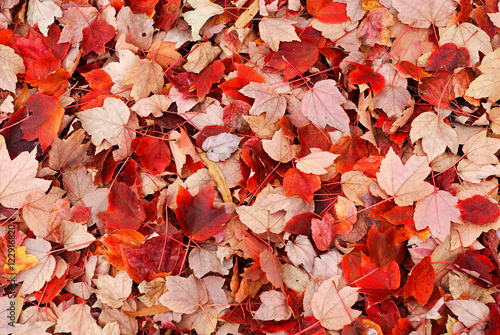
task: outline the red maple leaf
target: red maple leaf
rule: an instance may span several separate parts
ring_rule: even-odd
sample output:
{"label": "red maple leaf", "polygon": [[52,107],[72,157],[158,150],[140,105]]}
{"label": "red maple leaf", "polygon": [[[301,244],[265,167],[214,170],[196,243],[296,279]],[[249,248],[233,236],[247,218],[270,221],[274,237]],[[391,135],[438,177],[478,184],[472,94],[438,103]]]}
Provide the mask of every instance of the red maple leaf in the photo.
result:
{"label": "red maple leaf", "polygon": [[202,241],[212,237],[223,229],[223,225],[229,221],[232,211],[232,205],[213,206],[215,194],[212,184],[200,190],[193,198],[190,192],[181,186],[179,188],[177,198],[177,203],[176,216],[183,233],[197,241]]}

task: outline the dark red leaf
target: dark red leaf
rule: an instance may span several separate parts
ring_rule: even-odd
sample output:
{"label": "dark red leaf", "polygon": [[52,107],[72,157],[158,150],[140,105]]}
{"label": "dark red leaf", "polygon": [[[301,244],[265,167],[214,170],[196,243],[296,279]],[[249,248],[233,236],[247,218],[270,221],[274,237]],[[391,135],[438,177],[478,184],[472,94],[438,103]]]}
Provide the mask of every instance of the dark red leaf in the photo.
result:
{"label": "dark red leaf", "polygon": [[233,206],[229,205],[213,206],[215,194],[213,186],[210,185],[205,188],[200,190],[194,197],[183,187],[179,186],[177,201],[176,216],[183,233],[197,241],[202,241],[212,237],[223,229],[223,225],[227,223],[231,216]]}
{"label": "dark red leaf", "polygon": [[488,200],[486,197],[479,195],[474,196],[460,201],[457,206],[461,212],[461,217],[464,221],[473,223],[479,225],[483,225],[492,222],[496,221],[500,215],[500,210],[497,205]]}

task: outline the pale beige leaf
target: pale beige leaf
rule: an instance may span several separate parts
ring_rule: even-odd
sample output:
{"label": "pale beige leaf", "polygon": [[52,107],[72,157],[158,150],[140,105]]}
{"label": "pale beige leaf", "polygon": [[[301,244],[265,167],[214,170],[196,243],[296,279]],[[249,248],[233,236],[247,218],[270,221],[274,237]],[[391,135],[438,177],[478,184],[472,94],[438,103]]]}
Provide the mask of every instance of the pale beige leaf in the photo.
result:
{"label": "pale beige leaf", "polygon": [[229,271],[232,267],[232,260],[225,260],[223,263],[217,256],[217,252],[218,246],[214,244],[208,243],[204,243],[197,248],[193,248],[188,257],[189,265],[190,269],[192,269],[193,273],[196,277],[201,278],[210,272],[218,273],[224,276],[228,275]]}
{"label": "pale beige leaf", "polygon": [[272,18],[264,17],[259,23],[259,30],[263,41],[269,44],[269,45],[273,51],[278,51],[280,42],[300,41],[300,40],[295,31],[295,27],[293,25],[295,22],[291,20],[280,18]]}
{"label": "pale beige leaf", "polygon": [[129,310],[133,307],[124,305],[121,309],[116,309],[105,306],[104,309],[99,316],[98,323],[101,327],[109,323],[116,322],[120,330],[120,335],[136,335],[138,332],[138,319],[125,313],[124,310]]}
{"label": "pale beige leaf", "polygon": [[48,27],[53,23],[55,17],[61,17],[62,11],[60,7],[53,2],[53,0],[30,0],[26,16],[27,18],[27,23],[31,26],[37,24],[40,31],[43,35],[47,36],[48,31]]}
{"label": "pale beige leaf", "polygon": [[224,110],[218,102],[213,101],[211,97],[207,97],[198,105],[193,108],[191,112],[178,113],[179,115],[186,119],[190,123],[200,130],[207,126],[217,125],[224,126],[224,122],[223,118]]}
{"label": "pale beige leaf", "polygon": [[175,47],[175,43],[161,40],[153,42],[149,49],[147,58],[154,61],[160,65],[165,69],[166,69],[179,60],[183,56],[177,52]]}
{"label": "pale beige leaf", "polygon": [[85,335],[87,331],[95,321],[92,317],[90,307],[86,304],[76,304],[71,306],[61,313],[59,317],[55,328],[55,332],[63,332],[70,333],[73,335]]}
{"label": "pale beige leaf", "polygon": [[485,164],[479,165],[464,157],[458,164],[456,168],[459,176],[463,179],[470,182],[475,183],[480,183],[482,179],[486,179],[490,176],[500,174],[500,170],[498,166],[496,166],[489,164]]}
{"label": "pale beige leaf", "polygon": [[343,132],[350,133],[349,124],[349,118],[344,110],[341,106],[341,104],[346,103],[346,99],[340,92],[336,85],[335,81],[331,79],[327,79],[315,83],[312,89],[305,93],[302,103],[302,114],[307,117],[316,125],[323,129],[328,125],[334,127]]}
{"label": "pale beige leaf", "polygon": [[62,16],[59,20],[63,27],[58,43],[68,43],[75,44],[81,42],[83,39],[83,29],[91,24],[96,19],[98,12],[97,8],[90,6],[88,7],[70,7],[66,9],[62,12]]}
{"label": "pale beige leaf", "polygon": [[136,101],[148,97],[150,93],[158,94],[164,86],[164,74],[161,66],[155,62],[145,59],[141,59],[135,63],[133,67],[126,75],[121,84],[121,86],[125,86],[132,85],[131,95]]}
{"label": "pale beige leaf", "polygon": [[438,239],[443,242],[450,233],[451,221],[456,222],[460,216],[460,210],[455,207],[458,202],[458,198],[447,192],[439,189],[438,191],[417,202],[416,204],[413,218],[415,222],[415,226],[417,230],[421,230],[427,227],[429,227],[433,237]]}
{"label": "pale beige leaf", "polygon": [[81,162],[85,157],[86,152],[90,144],[90,142],[83,144],[82,143],[85,137],[85,133],[83,129],[78,129],[65,139],[61,139],[55,136],[49,152],[49,167],[54,170],[57,170],[74,166]]}
{"label": "pale beige leaf", "polygon": [[217,329],[217,323],[219,316],[218,311],[212,306],[206,304],[199,309],[193,314],[184,315],[181,321],[178,325],[187,329],[194,329],[196,332],[196,334],[203,335],[210,335],[214,333]]}
{"label": "pale beige leaf", "polygon": [[130,96],[130,90],[126,90],[132,86],[125,87],[121,85],[122,81],[129,72],[140,59],[137,55],[128,50],[118,50],[119,62],[112,62],[104,66],[103,69],[111,78],[114,84],[111,89],[111,93],[119,94],[119,95],[129,99]]}
{"label": "pale beige leaf", "polygon": [[286,263],[282,264],[282,268],[280,274],[283,281],[287,288],[294,290],[295,292],[302,293],[306,288],[311,279],[310,278],[307,272],[300,268]]}
{"label": "pale beige leaf", "polygon": [[483,98],[487,98],[492,101],[496,101],[500,99],[500,49],[497,49],[492,52],[488,53],[483,59],[481,63],[478,67],[482,74],[473,81],[465,93],[465,95],[478,99]]}
{"label": "pale beige leaf", "polygon": [[423,1],[401,0],[393,0],[392,3],[393,7],[399,12],[398,17],[400,21],[415,28],[426,28],[433,24],[436,26],[441,27],[446,26],[452,17],[458,4],[452,0],[427,0]]}
{"label": "pale beige leaf", "polygon": [[312,273],[313,277],[320,282],[333,277],[337,275],[341,275],[342,273],[340,266],[342,259],[342,255],[337,249],[333,249],[328,252],[323,254],[318,257],[314,258]]}
{"label": "pale beige leaf", "polygon": [[352,309],[351,306],[356,302],[358,297],[357,288],[349,287],[345,287],[340,290],[338,290],[334,279],[328,279],[321,284],[317,292],[313,295],[311,303],[313,313],[316,319],[320,321],[321,325],[330,330],[339,330],[349,324],[361,314],[361,311]]}
{"label": "pale beige leaf", "polygon": [[106,140],[113,145],[118,145],[120,137],[124,135],[130,115],[130,111],[127,105],[121,100],[117,98],[110,97],[105,99],[102,107],[95,107],[76,114],[82,123],[82,127],[91,135],[92,143],[97,146]]}
{"label": "pale beige leaf", "polygon": [[132,280],[126,271],[120,271],[114,278],[109,275],[99,275],[98,278],[93,280],[98,289],[95,292],[98,299],[103,303],[111,307],[115,308],[119,308],[123,306],[124,302],[130,295],[132,291],[132,286],[133,282]]}
{"label": "pale beige leaf", "polygon": [[146,281],[142,281],[138,286],[139,291],[144,295],[139,296],[139,300],[149,307],[156,305],[158,302],[158,298],[166,292],[165,279],[160,277],[161,278],[154,278],[151,282]]}
{"label": "pale beige leaf", "polygon": [[253,104],[249,112],[252,115],[259,115],[266,112],[266,123],[273,123],[279,121],[286,111],[287,102],[284,96],[278,94],[272,86],[266,83],[251,82],[239,91],[239,92],[251,98],[255,99]]}
{"label": "pale beige leaf", "polygon": [[[210,42],[205,42],[194,45],[191,51],[187,57],[187,62],[184,66],[184,69],[189,72],[195,73],[199,73],[204,70],[207,66],[215,60],[215,59],[222,51],[220,47],[212,45]],[[205,0],[203,1],[209,1]]]}
{"label": "pale beige leaf", "polygon": [[202,38],[199,34],[200,30],[207,20],[213,16],[218,15],[224,13],[224,8],[218,5],[207,0],[189,0],[188,3],[196,10],[186,12],[182,15],[186,21],[191,27],[193,39],[196,41]]}
{"label": "pale beige leaf", "polygon": [[238,215],[243,224],[244,224],[254,232],[258,234],[269,232],[277,234],[281,233],[286,225],[286,221],[284,219],[285,215],[285,211],[281,211],[274,213],[270,213],[270,211],[266,209],[260,207],[250,206],[240,206],[235,208]]}
{"label": "pale beige leaf", "polygon": [[50,235],[51,231],[49,226],[50,210],[57,200],[61,199],[65,192],[61,188],[53,187],[48,194],[37,192],[30,193],[26,198],[26,204],[22,210],[23,217],[27,225],[36,237],[45,238]]}
{"label": "pale beige leaf", "polygon": [[131,108],[131,110],[136,112],[140,117],[146,117],[150,115],[150,114],[157,118],[163,116],[163,112],[167,111],[172,102],[170,98],[164,95],[157,95],[155,94],[150,97],[141,99],[134,104]]}
{"label": "pale beige leaf", "polygon": [[333,164],[334,160],[341,155],[339,155],[324,151],[314,151],[310,150],[313,152],[305,156],[298,159],[296,164],[296,168],[305,173],[312,174],[322,175],[328,172],[326,168]]}
{"label": "pale beige leaf", "polygon": [[266,275],[266,277],[273,286],[281,289],[281,291],[285,291],[284,290],[283,282],[280,275],[281,269],[281,263],[277,256],[276,256],[271,252],[266,249],[259,254],[259,258],[260,266]]}
{"label": "pale beige leaf", "polygon": [[442,45],[448,43],[456,44],[457,46],[464,47],[469,51],[471,65],[474,66],[479,60],[479,51],[485,55],[489,54],[493,50],[490,41],[490,37],[481,29],[477,26],[467,22],[464,23],[452,25],[440,34],[439,44]]}
{"label": "pale beige leaf", "polygon": [[499,162],[498,158],[495,154],[500,148],[500,139],[489,137],[487,135],[487,130],[484,130],[479,133],[469,138],[465,144],[464,143],[463,151],[466,155],[468,159],[475,163],[480,165],[485,164],[496,164]]}
{"label": "pale beige leaf", "polygon": [[176,276],[169,276],[165,278],[165,284],[168,291],[159,297],[159,302],[173,311],[177,313],[186,314],[193,314],[197,309],[208,301],[208,296],[206,288],[202,280],[198,279],[192,275],[187,278]]}
{"label": "pale beige leaf", "polygon": [[96,240],[92,234],[87,231],[87,225],[75,222],[63,220],[63,221],[59,227],[59,229],[61,236],[61,242],[68,251],[80,250],[90,245],[94,241]]}
{"label": "pale beige leaf", "polygon": [[133,13],[129,6],[123,6],[117,16],[117,36],[124,35],[126,42],[134,45],[143,50],[147,50],[151,45],[153,38],[154,28],[153,26],[154,20],[148,17],[146,13]]}
{"label": "pale beige leaf", "polygon": [[22,207],[28,194],[32,192],[45,192],[50,186],[51,181],[36,178],[38,167],[38,163],[35,158],[36,154],[36,149],[32,150],[31,153],[24,151],[15,158],[11,160],[6,146],[0,147],[0,204],[9,208],[18,208]]}
{"label": "pale beige leaf", "polygon": [[375,183],[375,180],[366,176],[363,172],[359,171],[348,171],[342,175],[341,179],[342,185],[342,189],[346,197],[357,204],[361,206],[365,206],[364,201],[360,197],[365,194],[369,194],[370,190],[369,188],[371,184]]}
{"label": "pale beige leaf", "polygon": [[91,194],[97,191],[97,186],[94,185],[91,175],[89,174],[84,166],[81,165],[63,173],[63,183],[70,199],[72,205],[79,204],[86,195]]}
{"label": "pale beige leaf", "polygon": [[491,121],[491,125],[490,126],[493,133],[498,134],[496,135],[500,134],[500,108],[493,108],[489,110],[488,115],[488,116]]}
{"label": "pale beige leaf", "polygon": [[487,305],[481,302],[474,300],[453,300],[445,303],[447,307],[451,310],[466,327],[471,327],[476,326],[481,323],[487,320],[490,314],[490,310]]}
{"label": "pale beige leaf", "polygon": [[26,253],[36,256],[37,259],[41,261],[41,263],[31,268],[20,272],[16,277],[16,282],[23,282],[22,286],[19,293],[24,295],[29,294],[41,289],[45,283],[51,279],[56,265],[55,257],[49,254],[52,248],[50,242],[38,237],[36,239],[28,238],[24,240],[23,244],[26,248]]}
{"label": "pale beige leaf", "polygon": [[292,148],[287,137],[283,134],[283,130],[280,129],[276,132],[275,132],[271,140],[262,140],[262,145],[266,153],[274,160],[278,162],[284,163],[288,163],[292,158]]}
{"label": "pale beige leaf", "polygon": [[380,108],[390,117],[398,118],[402,116],[403,112],[411,99],[411,95],[409,91],[404,87],[394,86],[386,86],[383,90],[376,95],[373,100],[375,108]]}
{"label": "pale beige leaf", "polygon": [[91,326],[86,330],[88,331],[84,334],[87,335],[120,335],[120,330],[119,326],[117,322],[113,322],[105,325],[104,328],[99,327],[96,323],[91,323]]}
{"label": "pale beige leaf", "polygon": [[214,162],[224,161],[230,157],[238,148],[240,142],[243,138],[238,136],[231,133],[220,133],[220,134],[206,138],[202,145],[202,149],[206,152],[208,159]]}
{"label": "pale beige leaf", "polygon": [[228,297],[225,292],[223,288],[225,281],[225,277],[213,276],[207,276],[202,279],[207,291],[209,298],[209,304],[219,312],[220,312],[232,306],[228,302]]}
{"label": "pale beige leaf", "polygon": [[465,222],[459,224],[453,223],[451,227],[450,244],[451,249],[460,248],[466,248],[473,244],[479,237],[483,232],[487,232],[493,228],[496,232],[500,227],[500,220],[498,220],[493,222],[485,224],[481,226],[473,223]]}
{"label": "pale beige leaf", "polygon": [[7,90],[11,92],[15,93],[16,86],[17,80],[17,74],[22,73],[26,71],[23,60],[20,56],[15,53],[13,49],[9,47],[4,45],[0,45],[0,89]]}
{"label": "pale beige leaf", "polygon": [[424,151],[427,155],[430,162],[436,157],[443,153],[448,146],[452,153],[456,154],[459,146],[457,133],[452,129],[450,125],[446,124],[440,116],[432,112],[425,112],[416,117],[411,124],[410,137],[413,143],[422,138],[422,145]]}
{"label": "pale beige leaf", "polygon": [[243,119],[247,122],[251,129],[257,137],[264,139],[273,136],[274,133],[280,129],[278,122],[270,124],[265,122],[265,116],[266,115],[262,114],[258,116],[242,115]]}
{"label": "pale beige leaf", "polygon": [[50,333],[46,332],[47,328],[48,328],[54,325],[55,323],[51,321],[37,321],[39,322],[31,323],[26,323],[21,326],[22,327],[15,329],[17,330],[12,333],[12,335],[50,335]]}
{"label": "pale beige leaf", "polygon": [[261,293],[260,298],[262,303],[259,307],[257,311],[255,311],[254,318],[258,320],[267,321],[277,321],[288,320],[292,316],[292,312],[290,308],[287,304],[287,297],[281,292],[272,290]]}
{"label": "pale beige leaf", "polygon": [[298,267],[298,266],[302,265],[306,271],[311,272],[313,268],[314,258],[315,260],[316,254],[315,249],[310,241],[307,236],[302,235],[298,235],[294,242],[289,240],[286,245],[285,250],[288,256],[294,265]]}
{"label": "pale beige leaf", "polygon": [[419,157],[415,155],[411,156],[404,165],[391,147],[390,148],[389,152],[383,160],[380,168],[380,172],[377,173],[377,179],[381,188],[391,196],[395,196],[394,200],[398,206],[408,206],[430,194],[434,191],[434,187],[430,184],[423,181],[431,171],[427,157]]}

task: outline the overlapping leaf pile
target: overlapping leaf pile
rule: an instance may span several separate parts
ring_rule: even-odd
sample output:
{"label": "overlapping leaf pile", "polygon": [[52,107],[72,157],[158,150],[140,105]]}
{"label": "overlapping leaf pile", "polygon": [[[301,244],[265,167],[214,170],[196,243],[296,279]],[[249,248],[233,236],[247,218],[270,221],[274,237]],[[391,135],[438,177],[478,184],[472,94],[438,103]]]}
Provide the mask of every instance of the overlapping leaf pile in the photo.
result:
{"label": "overlapping leaf pile", "polygon": [[0,2],[0,172],[1,264],[0,334],[156,334],[189,332],[199,334],[407,334],[498,334],[500,325],[500,281],[497,231],[500,227],[498,200],[500,132],[500,14],[497,1],[411,0],[242,0],[234,1],[186,0],[5,0]]}

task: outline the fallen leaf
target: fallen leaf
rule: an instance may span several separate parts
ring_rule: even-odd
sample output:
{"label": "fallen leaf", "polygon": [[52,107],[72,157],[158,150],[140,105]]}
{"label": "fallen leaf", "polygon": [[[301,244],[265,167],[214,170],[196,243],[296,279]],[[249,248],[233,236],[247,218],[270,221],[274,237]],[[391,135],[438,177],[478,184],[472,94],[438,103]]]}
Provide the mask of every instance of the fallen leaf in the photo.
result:
{"label": "fallen leaf", "polygon": [[192,11],[184,12],[183,16],[187,23],[191,26],[192,30],[191,33],[195,41],[196,41],[202,38],[199,34],[200,30],[207,20],[213,16],[218,15],[224,13],[224,9],[220,6],[207,0],[189,0],[188,3],[195,9]]}
{"label": "fallen leaf", "polygon": [[271,85],[264,83],[251,82],[240,90],[241,93],[255,100],[249,111],[250,115],[259,115],[266,112],[266,117],[265,119],[266,123],[273,123],[278,121],[285,113],[287,103],[285,97],[277,93],[277,92]]}
{"label": "fallen leaf", "polygon": [[377,179],[380,187],[390,195],[395,196],[394,200],[398,206],[406,206],[411,205],[416,201],[422,199],[430,194],[434,191],[434,187],[430,184],[423,181],[431,171],[426,157],[419,157],[415,155],[411,156],[403,166],[403,164],[392,148],[391,148],[382,162],[379,173],[377,173]]}
{"label": "fallen leaf", "polygon": [[9,208],[20,208],[25,204],[25,200],[28,194],[32,192],[44,192],[50,187],[51,181],[36,178],[38,163],[35,158],[36,150],[30,152],[23,152],[13,160],[10,159],[6,146],[0,147],[0,204]]}
{"label": "fallen leaf", "polygon": [[32,26],[37,24],[41,33],[47,36],[48,31],[48,27],[53,23],[55,17],[61,17],[62,13],[62,9],[51,0],[30,0],[28,8],[26,15],[27,23]]}
{"label": "fallen leaf", "polygon": [[114,308],[118,308],[122,307],[125,301],[130,295],[132,291],[132,280],[129,276],[126,271],[120,271],[114,278],[108,275],[100,275],[95,279],[93,281],[96,286],[97,286],[96,295],[101,302],[109,306]]}
{"label": "fallen leaf", "polygon": [[500,215],[500,210],[497,205],[489,200],[485,197],[480,195],[474,195],[474,196],[460,201],[456,207],[460,210],[461,215],[459,216],[465,221],[470,222],[481,226],[496,221]]}
{"label": "fallen leaf", "polygon": [[445,26],[451,18],[457,5],[453,0],[446,0],[442,1],[438,0],[428,0],[416,3],[408,0],[395,0],[392,5],[398,12],[398,20],[415,28],[426,28],[433,24],[439,27]]}
{"label": "fallen leaf", "polygon": [[347,101],[341,94],[336,85],[335,81],[331,79],[327,79],[315,83],[312,89],[305,93],[302,103],[302,114],[310,119],[314,124],[323,129],[328,125],[332,126],[345,133],[349,133],[349,118],[341,105]]}
{"label": "fallen leaf", "polygon": [[169,276],[165,278],[165,285],[167,289],[166,293],[159,297],[159,302],[173,311],[182,314],[193,314],[201,306],[205,304],[208,300],[208,294],[204,282],[192,275],[186,278],[175,276]]}
{"label": "fallen leaf", "polygon": [[277,321],[288,320],[292,316],[292,312],[290,308],[287,304],[287,297],[281,292],[272,290],[261,293],[260,298],[262,303],[259,308],[255,311],[254,318],[257,320],[268,321],[272,320]]}
{"label": "fallen leaf", "polygon": [[426,256],[413,268],[408,278],[404,291],[405,300],[412,296],[414,297],[421,306],[424,306],[429,300],[431,296],[434,289],[434,283],[436,276],[435,272],[432,266],[430,256]]}
{"label": "fallen leaf", "polygon": [[131,95],[136,101],[148,97],[150,93],[158,94],[164,86],[164,76],[162,68],[156,62],[144,59],[139,59],[121,81],[120,85],[123,86],[132,85]]}
{"label": "fallen leaf", "polygon": [[273,51],[278,51],[279,49],[280,42],[300,41],[300,40],[296,33],[293,25],[295,22],[291,20],[280,18],[272,18],[264,17],[259,23],[259,30],[261,34],[261,37],[264,42],[268,43]]}
{"label": "fallen leaf", "polygon": [[15,92],[17,80],[16,74],[23,73],[26,71],[23,61],[21,57],[15,53],[13,49],[9,47],[4,45],[0,45],[0,65],[3,69],[0,75],[0,88],[11,92]]}
{"label": "fallen leaf", "polygon": [[[338,290],[338,284],[339,276],[326,280],[319,287],[317,292],[313,295],[311,303],[313,313],[316,319],[320,321],[321,325],[330,330],[339,330],[349,324],[361,314],[361,311],[354,310],[350,307],[357,301],[358,296],[357,289],[348,286]],[[327,299],[324,297],[330,297]]]}

